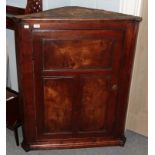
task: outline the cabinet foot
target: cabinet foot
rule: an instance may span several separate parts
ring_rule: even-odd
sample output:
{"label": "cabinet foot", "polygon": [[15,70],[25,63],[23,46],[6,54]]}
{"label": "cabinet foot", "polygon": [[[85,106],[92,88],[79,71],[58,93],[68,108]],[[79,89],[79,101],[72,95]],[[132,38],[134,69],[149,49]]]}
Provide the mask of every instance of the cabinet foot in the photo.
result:
{"label": "cabinet foot", "polygon": [[124,146],[126,142],[126,137],[124,135],[121,139],[120,146],[123,147],[124,147]]}
{"label": "cabinet foot", "polygon": [[21,145],[23,149],[27,152],[28,152],[32,149],[30,149],[30,145],[23,141]]}

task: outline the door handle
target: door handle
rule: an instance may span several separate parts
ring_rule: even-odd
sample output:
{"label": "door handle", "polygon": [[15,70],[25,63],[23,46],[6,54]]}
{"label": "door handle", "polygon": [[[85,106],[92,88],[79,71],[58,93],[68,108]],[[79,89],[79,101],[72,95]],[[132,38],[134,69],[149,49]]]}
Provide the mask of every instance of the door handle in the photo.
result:
{"label": "door handle", "polygon": [[118,89],[118,85],[117,84],[113,84],[112,86],[112,90],[117,90]]}

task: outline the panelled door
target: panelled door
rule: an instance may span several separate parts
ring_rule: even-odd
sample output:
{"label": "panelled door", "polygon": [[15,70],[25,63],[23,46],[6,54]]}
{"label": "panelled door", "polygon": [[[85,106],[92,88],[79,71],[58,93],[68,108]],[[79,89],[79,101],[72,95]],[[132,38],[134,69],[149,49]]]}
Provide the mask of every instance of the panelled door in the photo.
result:
{"label": "panelled door", "polygon": [[36,134],[39,139],[66,137],[73,137],[73,135],[79,137],[85,137],[91,135],[98,136],[96,135],[107,136],[115,129],[115,114],[117,106],[117,97],[119,85],[118,82],[118,76],[120,69],[123,36],[122,31],[106,30],[67,30],[55,31],[49,30],[41,32],[38,30],[33,30],[33,43],[34,65],[35,97],[36,95],[35,103],[37,110],[36,118],[37,126]]}

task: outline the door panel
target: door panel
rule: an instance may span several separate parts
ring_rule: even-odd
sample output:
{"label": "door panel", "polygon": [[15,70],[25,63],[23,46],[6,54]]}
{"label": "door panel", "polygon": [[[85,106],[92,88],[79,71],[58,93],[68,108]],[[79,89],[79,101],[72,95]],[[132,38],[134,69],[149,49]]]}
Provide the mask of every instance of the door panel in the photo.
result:
{"label": "door panel", "polygon": [[41,33],[35,30],[33,33],[33,40],[34,48],[38,47],[34,53],[34,59],[39,60],[40,65],[42,71],[51,71],[62,70],[60,71],[68,70],[75,71],[82,70],[86,71],[87,70],[104,69],[102,70],[111,69],[118,71],[120,58],[122,49],[123,34],[122,31],[102,30],[91,30],[79,31],[81,30],[73,31],[47,31]]}
{"label": "door panel", "polygon": [[110,80],[108,77],[107,79],[99,76],[94,76],[92,77],[85,77],[81,79],[82,83],[82,93],[80,110],[79,115],[80,124],[79,125],[79,132],[86,131],[92,132],[96,132],[101,131],[99,132],[104,132],[105,128],[106,116],[106,111],[108,102],[109,94],[110,96],[109,86]]}
{"label": "door panel", "polygon": [[[44,39],[43,42],[43,62],[44,70],[59,69],[87,69],[106,68],[110,68],[112,64],[111,59],[113,46],[112,45],[113,41],[111,40],[104,39],[100,40],[87,40],[89,39],[83,40],[57,40],[59,41]],[[52,59],[53,61],[50,60]]]}
{"label": "door panel", "polygon": [[59,77],[55,78],[51,77],[53,78],[45,78],[44,81],[44,128],[45,132],[53,133],[58,132],[67,132],[71,131],[72,121],[72,107],[74,96],[74,85],[73,79],[69,78],[63,78]]}

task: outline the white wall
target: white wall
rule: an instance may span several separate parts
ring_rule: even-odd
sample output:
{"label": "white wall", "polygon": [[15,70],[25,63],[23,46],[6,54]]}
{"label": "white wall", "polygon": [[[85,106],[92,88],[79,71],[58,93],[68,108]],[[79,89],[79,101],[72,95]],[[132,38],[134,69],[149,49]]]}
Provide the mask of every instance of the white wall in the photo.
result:
{"label": "white wall", "polygon": [[120,0],[96,0],[97,2],[97,8],[102,9],[108,10],[111,11],[117,11],[118,13],[120,5]]}
{"label": "white wall", "polygon": [[45,10],[53,8],[61,7],[65,6],[69,6],[70,4],[70,0],[43,0],[43,9]]}
{"label": "white wall", "polygon": [[102,9],[113,11],[119,11],[120,5],[120,0],[70,0],[70,5],[75,6],[79,6],[88,7]]}
{"label": "white wall", "polygon": [[19,7],[25,8],[26,6],[26,4],[27,0],[6,0],[6,4],[9,5]]}
{"label": "white wall", "polygon": [[[15,40],[14,31],[7,29],[6,32],[6,43],[7,49],[6,47],[8,57],[9,59],[9,80],[10,82],[8,86],[12,88],[14,90],[18,91],[17,72],[16,63],[15,48]],[[26,7],[26,1],[28,0],[6,0],[6,4],[8,5],[24,8]]]}
{"label": "white wall", "polygon": [[8,63],[9,67],[8,65],[9,71],[9,81],[10,81],[8,85],[6,86],[8,86],[17,91],[18,91],[17,75],[16,62],[15,48],[15,44],[14,31],[10,30],[7,30],[6,33],[6,41],[7,49],[6,47],[8,57],[9,59],[9,65]]}
{"label": "white wall", "polygon": [[[143,4],[142,6],[143,0],[120,0],[120,12],[133,15],[141,16],[142,12],[141,13],[142,9]],[[148,0],[144,0],[146,1]]]}
{"label": "white wall", "polygon": [[[70,0],[43,0],[43,10],[46,10],[51,8],[62,7],[63,6],[70,5]],[[25,8],[27,3],[27,0],[6,0],[6,4],[9,5],[18,7]]]}
{"label": "white wall", "polygon": [[70,5],[73,6],[80,6],[87,7],[96,8],[96,0],[70,0]]}
{"label": "white wall", "polygon": [[129,129],[144,135],[147,136],[148,134],[148,94],[147,96],[148,90],[148,31],[147,33],[148,27],[148,5],[146,0],[143,1],[142,16],[143,20],[142,21],[139,28],[139,32],[138,37],[136,51],[134,66],[130,92],[129,101],[129,103],[126,127]]}

